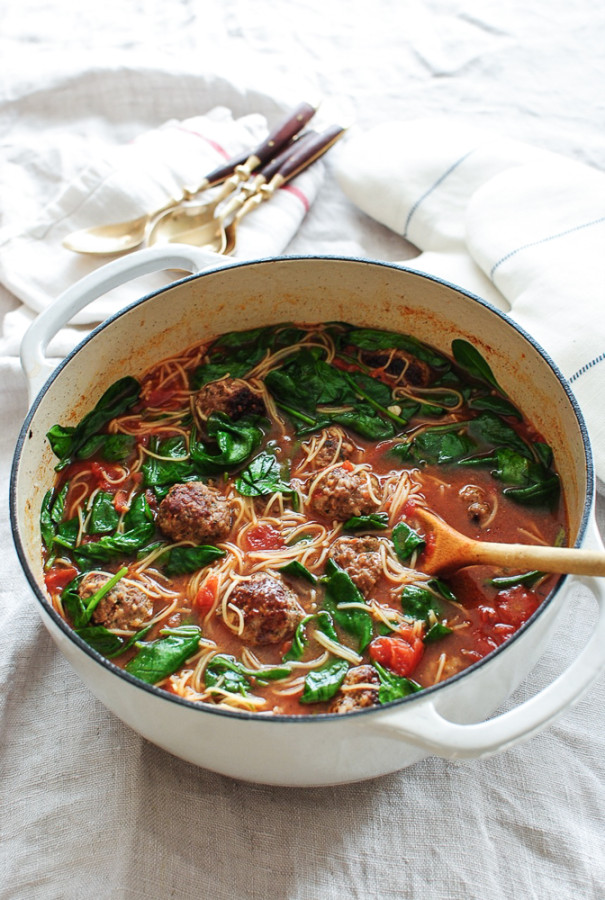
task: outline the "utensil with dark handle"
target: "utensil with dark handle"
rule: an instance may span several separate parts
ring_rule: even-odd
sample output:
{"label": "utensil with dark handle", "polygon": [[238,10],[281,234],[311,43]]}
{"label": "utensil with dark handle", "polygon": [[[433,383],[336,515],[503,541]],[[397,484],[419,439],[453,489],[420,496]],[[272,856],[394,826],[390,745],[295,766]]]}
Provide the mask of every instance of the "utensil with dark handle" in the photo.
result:
{"label": "utensil with dark handle", "polygon": [[236,232],[242,219],[258,206],[272,197],[276,191],[327,152],[345,133],[346,128],[339,125],[332,125],[319,134],[314,134],[302,145],[302,139],[291,147],[283,155],[283,161],[277,158],[269,163],[262,171],[266,181],[258,187],[258,191],[249,197],[225,228],[225,243],[221,251],[225,256],[234,252],[236,245]]}
{"label": "utensil with dark handle", "polygon": [[419,569],[429,575],[447,575],[467,566],[480,565],[494,565],[518,571],[527,569],[548,573],[605,576],[605,553],[588,549],[566,548],[539,545],[511,544],[475,540],[462,534],[422,507],[416,507],[411,515],[429,528],[435,539],[419,559]]}
{"label": "utensil with dark handle", "polygon": [[158,216],[170,214],[181,202],[192,200],[198,193],[223,183],[224,187],[215,200],[210,212],[211,216],[218,205],[224,199],[261,164],[269,160],[299,133],[316,112],[317,107],[304,101],[296,107],[253,151],[240,154],[215,169],[203,178],[199,185],[193,188],[184,188],[180,196],[171,198],[162,208],[125,222],[80,229],[65,237],[62,243],[68,249],[82,254],[103,255],[127,252],[143,243],[151,223],[157,221]]}

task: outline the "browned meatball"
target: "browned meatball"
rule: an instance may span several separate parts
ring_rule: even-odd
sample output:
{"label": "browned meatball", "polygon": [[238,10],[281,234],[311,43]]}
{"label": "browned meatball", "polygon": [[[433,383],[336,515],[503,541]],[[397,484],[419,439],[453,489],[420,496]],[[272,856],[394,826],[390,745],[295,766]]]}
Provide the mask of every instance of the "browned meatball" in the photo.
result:
{"label": "browned meatball", "polygon": [[244,624],[242,639],[257,645],[276,644],[293,637],[296,627],[304,615],[304,611],[298,601],[296,594],[279,579],[270,575],[260,572],[237,584],[230,597],[230,603],[242,611]]}
{"label": "browned meatball", "polygon": [[265,415],[265,406],[261,397],[254,393],[246,382],[241,380],[227,377],[204,385],[197,393],[195,401],[196,407],[201,416],[206,418],[213,412],[223,412],[234,420],[246,415],[256,414]]}
{"label": "browned meatball", "polygon": [[391,351],[381,351],[367,352],[363,354],[363,360],[367,365],[377,368],[384,368],[385,373],[397,380],[403,374],[401,381],[405,384],[417,387],[427,387],[431,380],[431,370],[429,365],[401,349]]}
{"label": "browned meatball", "polygon": [[231,529],[233,514],[227,501],[219,491],[201,482],[189,482],[172,486],[160,504],[157,519],[157,524],[163,534],[175,541],[190,541],[198,544],[208,540],[220,540],[225,538]]}
{"label": "browned meatball", "polygon": [[312,468],[317,471],[330,465],[345,460],[354,460],[358,454],[358,450],[341,429],[336,427],[329,427],[315,436],[315,441],[318,442],[325,436],[324,440],[311,462]]}
{"label": "browned meatball", "polygon": [[[109,629],[113,628],[122,630],[137,629],[153,615],[153,601],[145,592],[133,585],[120,581],[103,596],[92,613],[92,621],[96,624],[103,625]],[[82,581],[79,587],[79,595],[84,600],[88,600],[109,580],[109,576],[101,573],[88,573]]]}
{"label": "browned meatball", "polygon": [[[345,713],[377,705],[379,701],[380,678],[372,665],[362,665],[348,670],[340,689],[333,699],[328,710],[331,713]],[[351,690],[343,690],[343,688],[350,688],[356,685],[360,685],[359,689]],[[364,685],[373,685],[368,688]]]}
{"label": "browned meatball", "polygon": [[382,567],[379,550],[380,544],[378,538],[371,536],[341,538],[335,543],[331,554],[332,558],[337,565],[344,569],[364,596],[368,595],[382,574]]}
{"label": "browned meatball", "polygon": [[459,496],[468,504],[467,509],[468,516],[471,521],[481,526],[483,526],[491,514],[492,510],[490,505],[486,497],[485,491],[479,486],[473,484],[469,484],[460,489]]}
{"label": "browned meatball", "polygon": [[380,505],[370,492],[369,481],[374,491],[379,487],[376,477],[365,472],[350,472],[339,466],[329,470],[317,480],[309,501],[310,507],[317,513],[333,520],[344,521],[353,516],[367,515],[376,511]]}

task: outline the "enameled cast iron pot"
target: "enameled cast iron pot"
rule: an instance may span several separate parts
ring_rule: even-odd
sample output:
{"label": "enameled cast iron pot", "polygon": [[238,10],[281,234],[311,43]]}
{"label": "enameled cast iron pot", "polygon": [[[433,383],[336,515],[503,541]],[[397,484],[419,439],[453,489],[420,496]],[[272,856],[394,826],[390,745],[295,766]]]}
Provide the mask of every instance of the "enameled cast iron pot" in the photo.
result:
{"label": "enameled cast iron pot", "polygon": [[[49,605],[43,582],[39,513],[42,497],[52,484],[54,460],[44,434],[54,423],[75,424],[118,376],[139,375],[154,363],[197,342],[225,332],[285,321],[315,322],[337,320],[409,333],[448,353],[454,337],[472,341],[486,357],[499,383],[553,447],[567,502],[572,542],[602,549],[594,517],[594,484],[590,451],[580,411],[561,376],[536,343],[490,305],[442,281],[391,264],[326,257],[283,258],[222,265],[202,251],[175,245],[145,251],[111,262],[69,290],[33,323],[22,344],[22,362],[32,391],[32,404],[16,448],[11,485],[11,515],[18,555],[38,603],[42,620],[65,657],[100,701],[141,735],[181,758],[225,775],[261,783],[297,786],[322,785],[356,781],[399,770],[430,754],[452,759],[488,756],[531,736],[570,706],[599,674],[605,662],[605,593],[603,580],[585,579],[599,606],[597,624],[579,656],[561,676],[530,700],[485,722],[521,682],[543,652],[567,597],[572,578],[563,578],[550,598],[511,639],[486,658],[447,682],[388,705],[339,716],[266,717],[196,705],[137,681],[81,641]],[[129,306],[99,327],[52,373],[44,354],[50,339],[79,309],[111,288],[138,275],[163,268],[195,273]]]}

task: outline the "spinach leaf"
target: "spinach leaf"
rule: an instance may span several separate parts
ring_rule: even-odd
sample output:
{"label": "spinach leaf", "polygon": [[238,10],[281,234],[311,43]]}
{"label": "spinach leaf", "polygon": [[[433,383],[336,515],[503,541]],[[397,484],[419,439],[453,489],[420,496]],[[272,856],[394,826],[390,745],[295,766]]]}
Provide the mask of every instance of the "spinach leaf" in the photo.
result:
{"label": "spinach leaf", "polygon": [[206,429],[207,435],[215,443],[218,453],[203,442],[192,441],[190,448],[191,458],[200,474],[212,474],[245,462],[258,447],[262,439],[263,433],[258,424],[259,417],[243,417],[234,422],[225,414],[221,412],[213,412],[207,420]]}
{"label": "spinach leaf", "polygon": [[206,667],[204,675],[206,688],[219,687],[231,693],[236,693],[244,695],[249,692],[250,684],[243,672],[241,665],[237,663],[234,657],[219,654],[212,658]]}
{"label": "spinach leaf", "polygon": [[365,605],[365,599],[348,574],[330,558],[326,565],[326,574],[321,580],[325,588],[324,605],[325,610],[330,614],[336,624],[358,639],[359,652],[363,651],[372,639],[372,619],[369,613],[359,608],[341,608],[340,603],[357,603]]}
{"label": "spinach leaf", "polygon": [[92,436],[96,434],[115,417],[122,414],[137,402],[140,392],[140,383],[129,375],[115,382],[108,388],[91,411],[85,415],[75,427],[65,427],[58,425],[53,426],[47,434],[52,450],[64,465],[83,447]]}
{"label": "spinach leaf", "polygon": [[262,685],[271,680],[279,680],[287,677],[291,672],[290,666],[263,666],[257,669],[246,667],[232,656],[218,654],[211,659],[205,670],[205,682],[207,687],[218,686],[231,691],[245,694],[250,685],[250,679]]}
{"label": "spinach leaf", "polygon": [[310,671],[305,678],[303,693],[300,699],[301,703],[308,704],[327,701],[335,695],[341,686],[349,667],[349,663],[345,660],[337,658],[328,662],[318,669]]}
{"label": "spinach leaf", "polygon": [[113,495],[102,491],[99,491],[94,498],[88,528],[88,534],[100,534],[111,533],[117,528],[119,521],[119,515],[113,504]]}
{"label": "spinach leaf", "polygon": [[193,547],[187,546],[174,547],[162,556],[162,562],[166,575],[171,576],[185,574],[196,571],[225,556],[225,551],[213,545],[202,545]]}
{"label": "spinach leaf", "polygon": [[127,531],[110,535],[104,535],[99,540],[81,544],[73,550],[74,558],[81,568],[89,568],[96,564],[105,563],[117,555],[126,554],[134,554],[148,543],[155,531],[154,523],[147,522]]}
{"label": "spinach leaf", "polygon": [[41,507],[40,520],[40,529],[43,542],[47,550],[50,551],[59,526],[63,518],[65,507],[65,502],[69,486],[67,481],[60,490],[55,499],[54,489],[50,489],[44,496]]}
{"label": "spinach leaf", "polygon": [[544,577],[544,573],[537,570],[533,570],[524,573],[510,576],[496,576],[489,580],[490,584],[502,590],[521,585],[529,587],[533,587],[537,581]]}
{"label": "spinach leaf", "polygon": [[407,561],[415,551],[421,551],[425,545],[425,540],[413,529],[406,522],[399,522],[393,528],[391,537],[397,557],[403,564]]}
{"label": "spinach leaf", "polygon": [[522,416],[519,410],[508,400],[502,397],[494,395],[473,396],[469,401],[469,406],[474,409],[491,412],[498,415],[511,416],[521,420]]}
{"label": "spinach leaf", "polygon": [[343,523],[343,529],[347,531],[370,530],[382,530],[388,528],[388,514],[383,512],[359,516],[354,516],[350,518]]}
{"label": "spinach leaf", "polygon": [[60,522],[57,527],[53,542],[54,545],[58,545],[67,549],[73,549],[76,545],[77,540],[80,528],[79,518],[75,517],[72,519]]}
{"label": "spinach leaf", "polygon": [[[402,609],[405,615],[428,622],[431,613],[439,618],[442,612],[441,604],[438,599],[430,588],[411,584],[405,586],[402,591],[401,597]],[[428,584],[432,584],[432,580]]]}
{"label": "spinach leaf", "polygon": [[148,643],[136,642],[140,652],[126,664],[125,669],[132,675],[149,684],[155,684],[173,673],[197,651],[201,634],[200,628],[192,625],[183,625],[178,627],[161,629],[162,638]]}
{"label": "spinach leaf", "polygon": [[443,427],[439,426],[422,431],[409,442],[396,445],[389,452],[403,460],[410,460],[419,464],[444,464],[456,462],[467,456],[476,448],[475,442],[469,437],[461,423],[455,425]]}
{"label": "spinach leaf", "polygon": [[129,508],[124,517],[124,524],[126,532],[132,530],[140,526],[154,521],[154,517],[144,492],[141,492],[134,497]]}
{"label": "spinach leaf", "polygon": [[253,459],[236,480],[236,488],[241,495],[248,496],[261,496],[277,492],[286,493],[293,493],[290,484],[284,481],[281,476],[280,466],[274,454],[268,451],[264,451]]}
{"label": "spinach leaf", "polygon": [[279,571],[280,571],[287,575],[294,577],[302,578],[312,584],[316,584],[318,579],[313,573],[297,560],[293,560],[288,563],[280,567]]}
{"label": "spinach leaf", "polygon": [[560,490],[560,483],[557,475],[541,463],[530,460],[508,448],[499,448],[495,453],[496,467],[492,472],[493,477],[515,487],[504,487],[503,494],[518,503],[529,505],[547,505],[556,503],[558,499]]}
{"label": "spinach leaf", "polygon": [[135,439],[133,436],[124,434],[112,434],[103,433],[94,435],[85,442],[78,450],[76,454],[77,458],[88,458],[97,453],[105,460],[118,462],[127,459],[134,447],[135,443]]}
{"label": "spinach leaf", "polygon": [[114,658],[122,654],[146,635],[152,626],[148,625],[136,633],[127,641],[115,634],[104,626],[93,626],[89,625],[76,630],[76,633],[92,647],[108,659]]}
{"label": "spinach leaf", "polygon": [[158,456],[147,455],[142,465],[143,483],[144,487],[162,487],[195,479],[198,477],[184,440],[181,436],[175,436],[160,443],[155,437],[150,441],[149,450]]}
{"label": "spinach leaf", "polygon": [[347,343],[364,350],[370,351],[400,349],[405,351],[425,362],[432,368],[438,370],[447,370],[450,366],[449,361],[430,347],[417,339],[407,335],[375,329],[351,329],[343,340]]}
{"label": "spinach leaf", "polygon": [[399,699],[422,690],[421,686],[416,682],[408,678],[399,676],[383,667],[380,663],[374,661],[373,665],[377,672],[381,683],[379,689],[378,695],[380,704],[384,704]]}
{"label": "spinach leaf", "polygon": [[440,622],[435,622],[428,630],[425,635],[423,640],[425,644],[439,640],[453,633],[452,629]]}
{"label": "spinach leaf", "polygon": [[330,614],[324,610],[318,613],[305,616],[299,623],[296,629],[291,648],[283,655],[283,661],[298,660],[303,656],[304,650],[308,643],[306,632],[307,626],[311,621],[315,620],[319,631],[326,635],[332,640],[338,643],[339,639]]}
{"label": "spinach leaf", "polygon": [[505,447],[515,449],[519,454],[531,458],[532,454],[527,445],[517,433],[512,426],[493,413],[486,411],[468,422],[468,430],[470,435],[490,448]]}
{"label": "spinach leaf", "polygon": [[465,370],[468,374],[495,387],[502,394],[504,394],[497,381],[489,365],[482,355],[473,345],[466,341],[461,339],[456,339],[452,341],[452,351],[454,358],[460,367]]}
{"label": "spinach leaf", "polygon": [[308,639],[306,633],[306,626],[315,617],[311,614],[302,617],[296,628],[290,649],[282,657],[283,661],[299,660],[303,656],[305,648],[308,644]]}
{"label": "spinach leaf", "polygon": [[[363,437],[373,441],[387,440],[394,435],[395,429],[392,423],[383,419],[373,411],[371,407],[359,404],[355,410],[333,414],[330,421],[351,429]],[[408,424],[401,419],[402,425]]]}

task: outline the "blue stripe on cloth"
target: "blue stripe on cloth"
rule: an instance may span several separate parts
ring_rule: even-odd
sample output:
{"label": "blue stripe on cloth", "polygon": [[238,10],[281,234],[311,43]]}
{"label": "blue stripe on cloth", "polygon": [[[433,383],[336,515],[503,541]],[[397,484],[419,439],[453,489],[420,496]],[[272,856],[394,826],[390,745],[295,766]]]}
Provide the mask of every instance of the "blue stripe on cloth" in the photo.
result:
{"label": "blue stripe on cloth", "polygon": [[511,251],[499,259],[494,265],[490,271],[489,277],[493,282],[493,277],[495,272],[498,267],[513,256],[525,249],[558,239],[583,229],[605,222],[605,216],[573,227],[565,231],[560,232],[523,245]]}
{"label": "blue stripe on cloth", "polygon": [[404,228],[402,236],[407,239],[410,222],[414,214],[422,203],[446,178],[474,152],[478,148],[473,148],[457,160],[418,198],[409,211]]}
{"label": "blue stripe on cloth", "polygon": [[597,365],[605,361],[605,353],[601,353],[601,354],[593,359],[583,366],[578,370],[569,378],[569,382],[572,383],[578,379],[587,372],[593,368]]}

